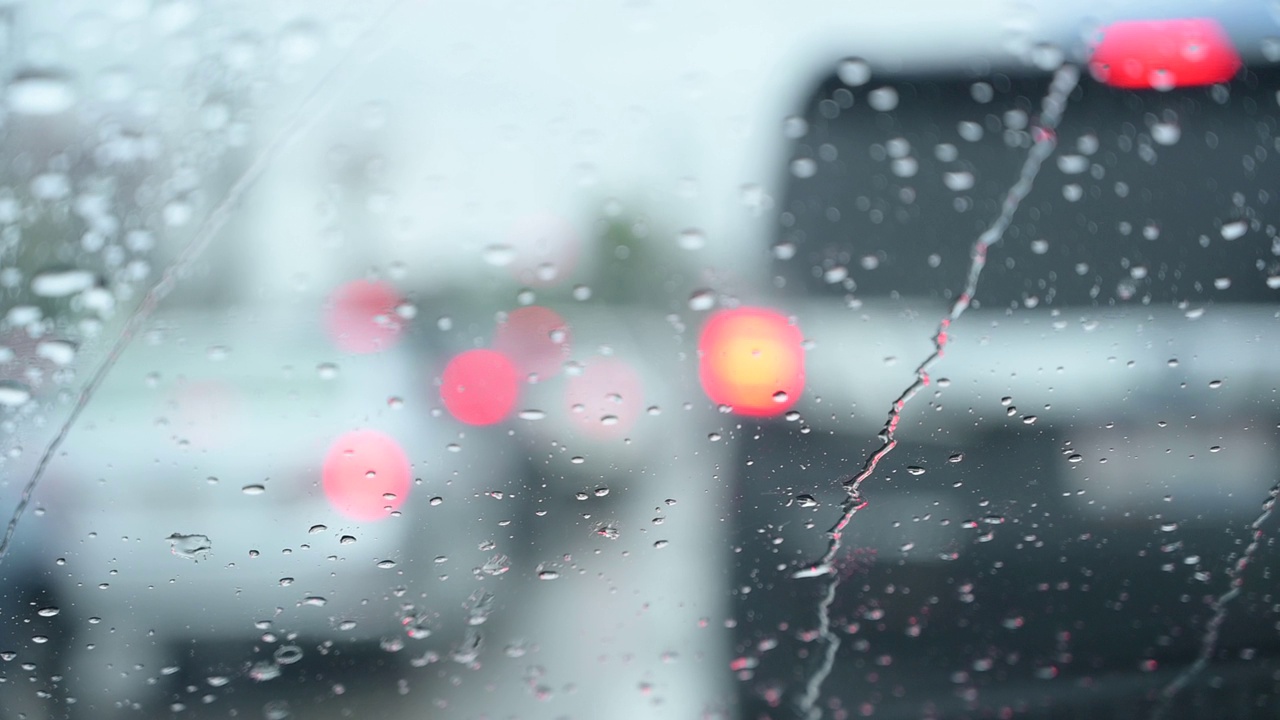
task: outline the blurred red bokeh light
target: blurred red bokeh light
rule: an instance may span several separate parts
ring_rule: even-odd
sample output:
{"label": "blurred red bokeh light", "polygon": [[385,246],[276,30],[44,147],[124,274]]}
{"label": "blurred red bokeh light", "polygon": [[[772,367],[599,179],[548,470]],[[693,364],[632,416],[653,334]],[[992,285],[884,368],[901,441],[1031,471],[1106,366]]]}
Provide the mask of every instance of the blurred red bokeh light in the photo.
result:
{"label": "blurred red bokeh light", "polygon": [[402,327],[402,320],[396,311],[403,298],[387,283],[363,280],[357,280],[343,285],[336,290],[330,299],[326,321],[330,338],[342,351],[359,354],[368,354],[388,349],[398,342]]}
{"label": "blurred red bokeh light", "polygon": [[411,482],[411,470],[409,461],[398,443],[389,436],[373,430],[360,430],[344,434],[331,445],[325,458],[322,471],[323,489],[327,499],[338,512],[352,519],[363,521],[382,519],[401,506],[410,490]]}
{"label": "blurred red bokeh light", "polygon": [[530,306],[512,311],[496,331],[493,345],[494,349],[506,355],[516,366],[525,381],[534,374],[540,382],[557,375],[570,353],[570,338],[568,325],[560,315],[546,307]]}
{"label": "blurred red bokeh light", "polygon": [[471,425],[490,425],[505,419],[512,411],[519,395],[519,375],[515,364],[502,353],[485,349],[474,349],[459,354],[450,361],[441,376],[440,395],[447,409],[456,419]]}
{"label": "blurred red bokeh light", "polygon": [[711,316],[702,331],[698,345],[700,357],[699,376],[705,392],[715,403],[731,406],[736,413],[751,416],[769,416],[781,413],[795,404],[805,385],[803,337],[800,330],[779,313],[769,309],[748,307],[721,311]]}

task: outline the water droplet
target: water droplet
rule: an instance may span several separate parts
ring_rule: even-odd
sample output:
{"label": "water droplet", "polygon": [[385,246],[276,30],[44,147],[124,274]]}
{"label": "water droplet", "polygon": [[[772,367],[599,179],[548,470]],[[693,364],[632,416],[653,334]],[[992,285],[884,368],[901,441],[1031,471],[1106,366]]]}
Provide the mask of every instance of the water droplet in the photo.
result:
{"label": "water droplet", "polygon": [[538,409],[527,409],[520,411],[519,416],[520,419],[532,421],[541,420],[546,417],[546,412]]}
{"label": "water droplet", "polygon": [[1056,70],[1063,64],[1065,57],[1063,50],[1052,43],[1037,43],[1031,50],[1031,58],[1034,65],[1039,69],[1048,72]]}
{"label": "water droplet", "polygon": [[357,540],[354,536],[348,535],[342,535],[339,541],[341,545],[345,545],[354,544]]}
{"label": "water droplet", "polygon": [[75,359],[77,347],[74,343],[64,340],[49,339],[41,341],[37,346],[36,351],[38,356],[60,366],[70,365]]}
{"label": "water droplet", "polygon": [[65,112],[74,106],[77,100],[77,95],[71,82],[67,77],[55,71],[32,71],[21,72],[10,81],[5,98],[9,108],[15,114],[38,116],[46,116]]}
{"label": "water droplet", "polygon": [[306,606],[321,607],[327,604],[327,598],[320,596],[308,596],[301,601],[301,604]]}
{"label": "water droplet", "polygon": [[705,245],[706,239],[704,231],[694,228],[690,228],[680,232],[677,237],[677,245],[682,249],[691,251],[702,249]]}
{"label": "water droplet", "polygon": [[31,397],[31,393],[28,387],[15,381],[4,380],[0,380],[0,405],[8,407],[16,407],[25,404]]}
{"label": "water droplet", "polygon": [[669,540],[658,540],[653,543],[653,547],[656,549],[660,549],[665,548],[669,545]]}
{"label": "water droplet", "polygon": [[170,543],[172,555],[188,559],[196,559],[205,555],[211,551],[211,542],[207,536],[200,534],[187,534],[173,533],[166,540]]}
{"label": "water droplet", "polygon": [[339,369],[335,363],[320,363],[316,368],[318,376],[322,379],[327,380],[331,380],[337,377]]}
{"label": "water droplet", "polygon": [[975,178],[973,173],[965,171],[958,171],[944,173],[943,179],[945,186],[950,190],[957,192],[967,191],[973,187],[975,183]]}
{"label": "water droplet", "polygon": [[798,139],[804,136],[808,133],[809,126],[807,121],[802,116],[794,115],[784,118],[783,125],[783,135],[789,139]]}
{"label": "water droplet", "polygon": [[52,617],[58,615],[60,611],[59,607],[50,606],[42,608],[37,611],[37,614],[42,617]]}
{"label": "water droplet", "polygon": [[954,453],[948,457],[948,463],[958,463],[962,461],[964,457],[963,453]]}
{"label": "water droplet", "polygon": [[923,475],[926,471],[923,467],[915,466],[910,466],[906,469],[908,473],[914,476],[918,476]]}
{"label": "water droplet", "polygon": [[1244,220],[1237,220],[1223,225],[1220,231],[1222,239],[1232,241],[1244,236],[1248,229],[1248,223]]}
{"label": "water droplet", "polygon": [[254,496],[263,494],[265,491],[265,485],[261,484],[249,484],[242,487],[242,492],[246,495]]}
{"label": "water droplet", "polygon": [[557,580],[560,576],[559,572],[552,570],[543,570],[538,572],[538,578],[541,580]]}
{"label": "water droplet", "polygon": [[482,574],[489,576],[496,576],[504,574],[510,570],[510,559],[505,554],[496,554],[488,559],[478,570]]}
{"label": "water droplet", "polygon": [[701,289],[693,292],[689,298],[688,302],[688,306],[691,310],[698,311],[704,311],[712,309],[716,302],[716,295],[714,291],[707,289]]}
{"label": "water droplet", "polygon": [[512,246],[504,244],[496,244],[485,247],[482,254],[484,261],[490,265],[497,267],[504,267],[510,265],[516,257],[516,251]]}
{"label": "water droplet", "polygon": [[816,162],[809,158],[798,158],[793,160],[790,166],[792,174],[796,177],[802,179],[811,178],[816,174],[817,168]]}
{"label": "water droplet", "polygon": [[795,499],[797,504],[803,508],[812,508],[818,506],[818,501],[810,495],[806,494],[800,494]]}
{"label": "water droplet", "polygon": [[895,176],[903,178],[908,178],[913,177],[918,173],[919,163],[914,157],[904,157],[893,160],[891,164],[891,169]]}
{"label": "water droplet", "polygon": [[88,289],[94,286],[95,280],[94,274],[86,270],[77,269],[46,270],[37,274],[30,280],[30,288],[32,293],[40,297],[65,297]]}
{"label": "water droplet", "polygon": [[1079,174],[1084,172],[1088,169],[1089,161],[1086,156],[1079,154],[1067,154],[1058,156],[1057,162],[1058,169],[1065,174]]}
{"label": "water droplet", "polygon": [[605,487],[600,487],[595,489],[593,494],[597,497],[605,497],[610,493],[609,488]]}
{"label": "water droplet", "polygon": [[313,22],[304,19],[292,22],[282,28],[278,40],[277,51],[281,60],[289,64],[299,64],[308,61],[318,53],[323,41],[323,34],[318,26]]}
{"label": "water droplet", "polygon": [[961,138],[970,142],[976,142],[982,139],[984,132],[982,125],[972,121],[961,121],[957,126],[957,131]]}
{"label": "water droplet", "polygon": [[871,70],[869,65],[864,59],[854,57],[842,60],[837,67],[837,74],[841,82],[850,87],[857,87],[865,84],[871,79]]}
{"label": "water droplet", "polygon": [[303,651],[298,645],[282,645],[276,649],[273,655],[274,661],[281,665],[288,665],[298,662],[303,656]]}
{"label": "water droplet", "polygon": [[883,112],[888,112],[897,108],[899,100],[898,91],[891,87],[882,87],[871,91],[867,96],[868,102],[873,109]]}
{"label": "water droplet", "polygon": [[1179,126],[1173,123],[1155,123],[1150,127],[1152,138],[1157,144],[1168,146],[1176,144],[1179,140],[1181,135],[1181,131]]}

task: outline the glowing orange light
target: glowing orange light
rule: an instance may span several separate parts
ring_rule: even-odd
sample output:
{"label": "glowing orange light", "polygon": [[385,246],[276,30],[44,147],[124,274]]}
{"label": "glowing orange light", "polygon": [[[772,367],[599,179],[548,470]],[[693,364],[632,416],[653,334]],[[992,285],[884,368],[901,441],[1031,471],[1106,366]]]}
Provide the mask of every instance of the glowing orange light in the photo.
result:
{"label": "glowing orange light", "polygon": [[565,396],[570,416],[587,435],[603,439],[622,437],[631,429],[640,413],[643,402],[643,392],[640,377],[630,364],[616,357],[597,356],[586,361],[580,374],[570,377],[567,382]]}
{"label": "glowing orange light", "polygon": [[339,287],[331,297],[326,319],[328,332],[333,342],[343,351],[360,354],[368,354],[391,348],[398,340],[403,324],[396,310],[402,299],[398,293],[386,283],[358,280]]}
{"label": "glowing orange light", "polygon": [[502,353],[484,349],[473,349],[455,356],[447,365],[442,375],[440,394],[447,409],[458,420],[471,425],[487,425],[499,422],[511,413],[519,395],[519,376],[515,365]]}
{"label": "glowing orange light", "polygon": [[1216,21],[1206,18],[1115,22],[1105,28],[1089,62],[1090,71],[1096,79],[1114,87],[1133,89],[1153,89],[1166,90],[1178,87],[1202,86],[1229,81],[1241,67],[1241,60],[1229,37]]}
{"label": "glowing orange light", "polygon": [[699,339],[700,366],[699,375],[704,390],[715,403],[731,406],[738,414],[754,416],[777,415],[795,404],[804,387],[804,361],[801,331],[776,311],[760,308],[739,308],[718,312],[710,317]]}
{"label": "glowing orange light", "polygon": [[406,455],[395,440],[384,434],[371,430],[360,430],[344,434],[331,445],[325,458],[322,470],[323,490],[330,504],[343,515],[361,521],[382,519],[401,506],[410,490],[411,467]]}
{"label": "glowing orange light", "polygon": [[542,380],[555,376],[570,353],[570,339],[568,325],[558,313],[544,307],[531,306],[517,309],[509,314],[506,320],[496,330],[493,347],[513,361],[525,380],[533,375]]}

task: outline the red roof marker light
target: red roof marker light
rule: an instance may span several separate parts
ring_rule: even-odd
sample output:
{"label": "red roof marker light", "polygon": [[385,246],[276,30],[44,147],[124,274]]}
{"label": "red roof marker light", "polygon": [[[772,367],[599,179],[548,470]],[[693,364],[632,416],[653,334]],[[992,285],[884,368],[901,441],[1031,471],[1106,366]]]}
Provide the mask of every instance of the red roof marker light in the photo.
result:
{"label": "red roof marker light", "polygon": [[1096,80],[1117,88],[1169,90],[1173,88],[1203,86],[1230,81],[1242,66],[1240,57],[1229,37],[1216,21],[1208,18],[1126,21],[1113,23],[1103,29],[1101,40],[1094,49],[1089,62],[1089,69]]}

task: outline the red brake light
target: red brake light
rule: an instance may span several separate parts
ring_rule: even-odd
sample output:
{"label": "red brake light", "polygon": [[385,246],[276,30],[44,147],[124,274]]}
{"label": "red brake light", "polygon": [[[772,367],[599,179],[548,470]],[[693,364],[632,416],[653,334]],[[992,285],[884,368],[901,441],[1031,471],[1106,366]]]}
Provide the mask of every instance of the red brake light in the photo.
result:
{"label": "red brake light", "polygon": [[1118,88],[1167,90],[1177,87],[1203,86],[1229,81],[1242,65],[1239,55],[1223,29],[1215,20],[1204,18],[1191,19],[1128,21],[1114,23],[1106,27],[1089,63],[1090,71],[1097,80]]}
{"label": "red brake light", "polygon": [[711,316],[703,330],[699,342],[700,361],[699,376],[705,392],[716,403],[730,406],[739,414],[758,416],[776,415],[795,404],[804,386],[804,361],[803,338],[800,330],[779,313],[764,308],[739,308],[719,312]]}

